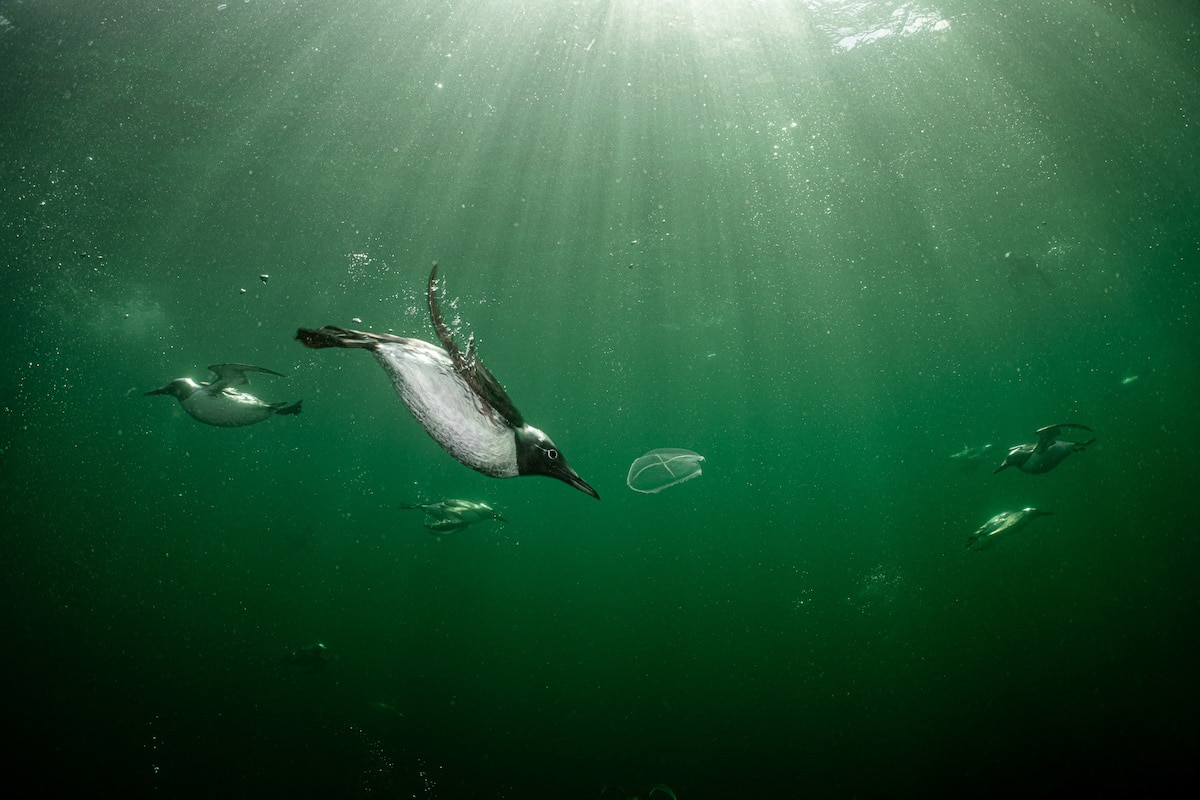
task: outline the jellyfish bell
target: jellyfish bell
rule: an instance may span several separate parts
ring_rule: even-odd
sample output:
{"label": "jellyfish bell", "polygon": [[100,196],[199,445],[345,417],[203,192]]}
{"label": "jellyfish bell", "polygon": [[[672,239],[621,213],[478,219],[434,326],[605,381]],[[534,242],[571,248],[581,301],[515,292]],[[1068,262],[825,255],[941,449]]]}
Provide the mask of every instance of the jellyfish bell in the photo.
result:
{"label": "jellyfish bell", "polygon": [[640,493],[655,494],[701,475],[704,457],[690,450],[674,448],[660,448],[648,452],[634,461],[631,466],[627,478],[629,488]]}

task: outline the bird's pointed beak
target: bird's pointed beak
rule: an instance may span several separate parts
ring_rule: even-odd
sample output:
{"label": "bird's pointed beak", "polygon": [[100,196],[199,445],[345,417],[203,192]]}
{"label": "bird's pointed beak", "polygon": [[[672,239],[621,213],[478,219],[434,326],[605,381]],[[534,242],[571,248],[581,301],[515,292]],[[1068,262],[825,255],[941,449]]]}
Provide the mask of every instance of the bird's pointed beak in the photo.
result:
{"label": "bird's pointed beak", "polygon": [[552,471],[551,476],[557,478],[565,482],[598,500],[600,495],[571,468],[562,463]]}
{"label": "bird's pointed beak", "polygon": [[168,384],[161,387],[145,392],[144,396],[158,395],[165,394],[169,394],[171,385]]}
{"label": "bird's pointed beak", "polygon": [[1006,461],[1005,463],[1003,463],[993,471],[993,474],[997,474],[1009,466]]}

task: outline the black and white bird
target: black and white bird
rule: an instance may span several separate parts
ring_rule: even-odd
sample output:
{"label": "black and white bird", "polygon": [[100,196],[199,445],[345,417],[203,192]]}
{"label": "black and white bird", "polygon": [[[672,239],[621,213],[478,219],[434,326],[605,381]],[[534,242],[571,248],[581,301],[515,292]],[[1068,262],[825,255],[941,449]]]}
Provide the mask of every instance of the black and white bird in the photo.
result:
{"label": "black and white bird", "polygon": [[1010,448],[1004,461],[992,474],[998,473],[1008,467],[1015,467],[1026,473],[1039,474],[1047,472],[1054,468],[1073,453],[1081,451],[1095,442],[1095,437],[1083,442],[1062,438],[1065,429],[1074,429],[1093,432],[1091,428],[1079,424],[1064,423],[1045,427],[1036,431],[1039,438],[1037,442],[1017,445]]}
{"label": "black and white bird", "polygon": [[970,550],[980,550],[988,548],[998,540],[1013,534],[1023,529],[1037,517],[1049,515],[1053,512],[1042,511],[1031,507],[1027,507],[1016,511],[1007,511],[999,513],[987,521],[973,534],[968,539],[966,548]]}
{"label": "black and white bird", "polygon": [[423,511],[425,515],[423,525],[428,529],[437,533],[447,533],[461,531],[474,524],[485,521],[492,520],[508,522],[503,516],[485,503],[459,499],[449,499],[430,503],[401,503],[400,508]]}
{"label": "black and white bird", "polygon": [[298,329],[296,338],[310,348],[359,348],[369,350],[383,368],[408,410],[434,440],[461,463],[491,477],[542,475],[556,478],[598,499],[598,493],[571,468],[560,450],[544,432],[526,422],[498,381],[480,361],[470,341],[465,353],[459,348],[443,318],[437,296],[437,263],[433,265],[427,289],[431,318],[441,346],[418,339],[328,326],[318,329]]}
{"label": "black and white bird", "polygon": [[301,413],[301,400],[293,404],[281,403],[267,403],[248,393],[232,387],[248,384],[247,371],[285,377],[280,373],[265,368],[244,364],[215,364],[207,368],[218,376],[213,382],[199,383],[188,377],[176,378],[159,388],[146,392],[145,395],[170,395],[176,398],[187,413],[199,422],[220,427],[240,427],[260,422],[274,415],[293,415]]}

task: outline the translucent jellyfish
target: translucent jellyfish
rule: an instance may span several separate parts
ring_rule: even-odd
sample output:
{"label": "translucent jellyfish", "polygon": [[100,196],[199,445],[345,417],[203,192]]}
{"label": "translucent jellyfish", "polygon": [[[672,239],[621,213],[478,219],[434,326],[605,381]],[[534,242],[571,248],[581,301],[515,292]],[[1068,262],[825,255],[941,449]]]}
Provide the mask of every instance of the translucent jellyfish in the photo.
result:
{"label": "translucent jellyfish", "polygon": [[627,478],[627,485],[634,491],[653,494],[701,475],[704,457],[690,450],[671,448],[663,448],[650,451],[634,461],[630,468]]}

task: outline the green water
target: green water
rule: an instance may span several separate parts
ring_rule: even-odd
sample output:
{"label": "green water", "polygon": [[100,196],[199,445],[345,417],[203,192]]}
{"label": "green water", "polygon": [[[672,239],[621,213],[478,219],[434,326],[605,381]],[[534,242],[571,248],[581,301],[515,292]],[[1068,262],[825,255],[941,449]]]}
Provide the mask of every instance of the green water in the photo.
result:
{"label": "green water", "polygon": [[[665,783],[682,799],[763,797],[1153,796],[1174,780],[1195,781],[1197,735],[1200,324],[1200,13],[1183,2],[876,2],[645,0],[383,2],[0,0],[0,277],[5,310],[0,435],[2,610],[7,774],[54,793],[173,797],[623,798]],[[423,433],[365,353],[301,348],[294,330],[330,324],[433,338],[421,292],[436,258],[456,317],[527,419],[550,434],[601,501],[545,478],[490,480],[457,464]],[[260,364],[290,377],[255,376],[251,389],[268,401],[304,400],[304,413],[237,430],[203,427],[150,388],[222,361]],[[991,474],[1007,447],[1058,421],[1091,425],[1098,441],[1047,475]],[[704,475],[655,496],[625,486],[631,461],[661,446],[704,454]],[[458,497],[488,502],[507,518],[438,539],[399,504]],[[985,552],[966,552],[965,538],[994,513],[1027,505],[1055,512]],[[322,641],[332,657],[322,669],[283,663],[286,653]],[[989,442],[993,453],[971,469],[949,454]]]}

